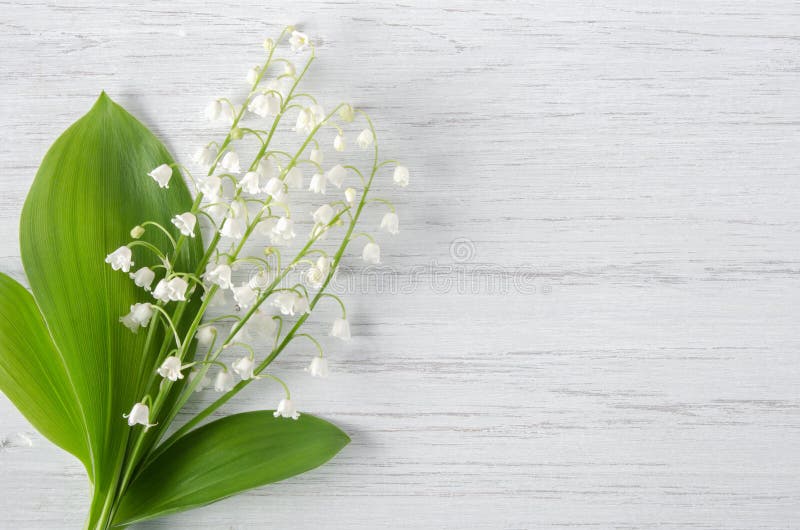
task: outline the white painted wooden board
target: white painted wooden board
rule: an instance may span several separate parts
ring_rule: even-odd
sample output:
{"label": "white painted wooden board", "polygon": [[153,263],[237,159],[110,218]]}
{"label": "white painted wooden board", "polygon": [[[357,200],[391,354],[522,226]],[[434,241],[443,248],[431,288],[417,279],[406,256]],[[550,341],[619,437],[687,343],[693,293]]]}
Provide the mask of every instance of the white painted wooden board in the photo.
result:
{"label": "white painted wooden board", "polygon": [[[334,375],[323,383],[303,375],[304,357],[290,353],[280,365],[303,408],[342,425],[354,440],[335,460],[314,472],[192,512],[142,524],[139,529],[374,528],[797,528],[800,524],[800,336],[800,5],[793,1],[682,1],[542,2],[459,1],[155,2],[2,0],[0,15],[0,270],[23,279],[17,238],[20,209],[39,162],[50,143],[105,90],[161,136],[176,155],[186,161],[198,144],[215,138],[201,115],[208,98],[237,93],[245,70],[261,58],[260,41],[295,22],[321,43],[309,84],[330,106],[345,98],[371,111],[388,154],[402,156],[412,170],[412,186],[394,194],[403,224],[397,239],[382,239],[385,256],[404,292],[347,294],[356,337],[348,347],[331,344]],[[81,528],[89,487],[79,464],[38,435],[4,396],[0,398],[0,529]],[[230,412],[274,406],[277,389],[255,386],[225,409]]]}

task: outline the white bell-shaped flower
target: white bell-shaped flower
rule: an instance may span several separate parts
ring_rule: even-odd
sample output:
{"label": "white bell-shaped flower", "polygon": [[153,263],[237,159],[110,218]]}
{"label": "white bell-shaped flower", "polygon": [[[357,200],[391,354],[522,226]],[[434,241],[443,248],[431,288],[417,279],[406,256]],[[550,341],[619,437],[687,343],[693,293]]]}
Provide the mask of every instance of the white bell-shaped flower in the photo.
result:
{"label": "white bell-shaped flower", "polygon": [[277,200],[278,197],[282,197],[284,191],[283,186],[284,186],[283,182],[280,178],[276,177],[271,177],[265,186],[264,190],[268,194],[274,199]]}
{"label": "white bell-shaped flower", "polygon": [[169,294],[169,289],[168,280],[162,278],[156,285],[152,292],[153,297],[158,300],[165,303],[170,301]]}
{"label": "white bell-shaped flower", "polygon": [[[201,392],[207,388],[211,385],[211,379],[206,373],[194,388],[194,392]],[[198,370],[194,370],[189,373],[188,380],[189,385],[199,376],[200,372]]]}
{"label": "white bell-shaped flower", "polygon": [[119,319],[120,322],[133,332],[136,333],[140,327],[147,327],[153,315],[153,310],[150,304],[144,303],[137,303],[130,306],[130,312]]}
{"label": "white bell-shaped flower", "polygon": [[316,125],[313,113],[310,108],[303,108],[299,113],[296,122],[295,127],[295,131],[302,134],[309,134],[313,130]]}
{"label": "white bell-shaped flower", "polygon": [[205,146],[196,151],[193,157],[193,162],[207,171],[213,164],[216,159],[217,153],[217,149],[213,146]]}
{"label": "white bell-shaped flower", "polygon": [[328,225],[332,220],[335,214],[333,208],[328,204],[322,204],[313,214],[313,218],[314,222],[324,225]]}
{"label": "white bell-shaped flower", "polygon": [[292,219],[285,217],[280,217],[277,221],[272,229],[271,234],[273,242],[289,241],[295,237],[294,226]]}
{"label": "white bell-shaped flower", "polygon": [[166,358],[158,369],[157,372],[161,377],[174,382],[184,377],[181,371],[182,367],[181,360],[176,356],[170,356]]}
{"label": "white bell-shaped flower", "polygon": [[234,385],[234,380],[233,375],[226,371],[220,369],[215,379],[214,385],[214,389],[218,392],[226,392],[232,389]]}
{"label": "white bell-shaped flower", "polygon": [[169,280],[164,279],[160,280],[152,292],[153,297],[162,302],[179,301],[185,301],[185,297],[188,287],[188,283],[182,278],[176,277]]}
{"label": "white bell-shaped flower", "polygon": [[190,212],[186,212],[172,217],[172,224],[175,225],[184,236],[195,237],[195,233],[194,231],[197,220],[196,216]]}
{"label": "white bell-shaped flower", "polygon": [[325,117],[324,108],[317,104],[315,104],[301,110],[298,116],[295,126],[295,131],[304,134],[309,135],[317,126],[321,124]]}
{"label": "white bell-shaped flower", "polygon": [[325,256],[320,256],[317,260],[314,266],[310,267],[306,274],[307,283],[314,288],[320,288],[324,282],[330,270],[330,260]]}
{"label": "white bell-shaped flower", "polygon": [[166,164],[162,164],[148,173],[148,175],[154,179],[158,184],[162,188],[169,188],[169,182],[173,174],[173,170],[170,166]]}
{"label": "white bell-shaped flower", "polygon": [[232,271],[230,266],[226,264],[214,264],[210,263],[207,267],[204,276],[205,280],[218,286],[223,289],[230,289],[232,285],[231,281]]}
{"label": "white bell-shaped flower", "polygon": [[152,283],[155,278],[155,273],[150,268],[146,267],[142,267],[135,272],[129,274],[130,277],[138,287],[141,287],[150,292]]}
{"label": "white bell-shaped flower", "polygon": [[227,171],[234,174],[238,174],[241,172],[240,161],[238,154],[234,151],[228,151],[223,157],[220,163],[220,166]]}
{"label": "white bell-shaped flower", "polygon": [[134,264],[132,261],[132,252],[130,248],[126,246],[121,246],[105,258],[105,262],[111,265],[112,269],[116,271],[119,270],[128,273]]}
{"label": "white bell-shaped flower", "polygon": [[283,75],[292,77],[296,75],[296,69],[295,65],[291,62],[287,60],[284,64],[284,70]]}
{"label": "white bell-shaped flower", "polygon": [[318,357],[314,357],[309,365],[305,370],[313,377],[319,377],[323,378],[328,377],[329,371],[328,362],[326,358],[317,356]]}
{"label": "white bell-shaped flower", "polygon": [[244,235],[247,228],[247,208],[245,204],[239,200],[230,203],[230,208],[223,224],[220,230],[220,235],[236,240],[241,239]]}
{"label": "white bell-shaped flower", "polygon": [[206,325],[208,326],[203,326],[198,329],[195,335],[199,345],[206,347],[211,345],[217,333],[217,328],[211,325]]}
{"label": "white bell-shaped flower", "polygon": [[247,205],[245,201],[241,199],[231,201],[230,205],[229,216],[231,217],[247,219],[248,214]]}
{"label": "white bell-shaped flower", "polygon": [[330,333],[331,336],[339,338],[343,340],[350,340],[351,338],[350,328],[349,321],[343,318],[337,318],[333,323]]}
{"label": "white bell-shaped flower", "polygon": [[260,66],[254,66],[249,69],[247,73],[246,78],[247,83],[251,85],[255,85],[259,81],[260,73],[261,75],[261,70]]}
{"label": "white bell-shaped flower", "polygon": [[331,328],[331,337],[335,337],[344,340],[350,340],[350,322],[345,318],[338,318],[333,321],[333,325]]}
{"label": "white bell-shaped flower", "polygon": [[364,247],[362,253],[362,259],[366,262],[372,264],[380,264],[380,249],[379,245],[373,242],[368,242]]}
{"label": "white bell-shaped flower", "polygon": [[396,235],[399,231],[399,219],[395,212],[387,212],[383,217],[380,224],[380,229],[384,230],[393,235]]}
{"label": "white bell-shaped flower", "polygon": [[299,167],[294,167],[288,171],[285,177],[284,182],[289,189],[302,189],[303,185],[303,172]]}
{"label": "white bell-shaped flower", "polygon": [[[201,180],[198,187],[200,192],[209,198],[218,199],[222,193],[222,181],[218,176],[212,175],[213,176],[208,176]],[[215,200],[211,202],[217,202]]]}
{"label": "white bell-shaped flower", "polygon": [[341,187],[347,174],[347,170],[341,165],[338,164],[334,166],[327,172],[326,177],[329,182],[338,188],[342,188]]}
{"label": "white bell-shaped flower", "polygon": [[278,417],[289,418],[296,420],[300,417],[300,413],[296,409],[290,399],[282,399],[279,403],[277,409],[273,412],[274,417]]}
{"label": "white bell-shaped flower", "polygon": [[[210,300],[208,304],[209,308],[227,308],[234,304],[233,297],[231,291],[227,290],[218,289],[213,295]],[[204,301],[210,292],[211,291],[207,291],[203,294],[202,298]]]}
{"label": "white bell-shaped flower", "polygon": [[259,173],[254,171],[251,171],[246,173],[244,177],[238,182],[238,187],[245,192],[252,195],[257,195],[262,191],[261,182],[260,184],[261,177]]}
{"label": "white bell-shaped flower", "polygon": [[241,239],[244,235],[247,227],[246,220],[238,217],[227,217],[219,233],[224,237],[225,237],[237,240]]}
{"label": "white bell-shaped flower", "polygon": [[235,301],[241,309],[246,310],[253,306],[256,302],[258,298],[258,293],[246,282],[237,287],[233,287],[232,290]]}
{"label": "white bell-shaped flower", "polygon": [[344,193],[346,202],[352,206],[355,202],[357,197],[357,191],[353,188],[347,188]]}
{"label": "white bell-shaped flower", "polygon": [[356,141],[359,147],[363,149],[371,146],[374,140],[374,135],[370,129],[364,129],[358,136]]}
{"label": "white bell-shaped flower", "polygon": [[405,187],[409,184],[409,171],[406,166],[398,165],[395,169],[393,175],[393,180],[398,186]]}
{"label": "white bell-shaped flower", "polygon": [[334,138],[333,145],[334,149],[338,152],[343,152],[346,148],[346,141],[344,136],[342,133],[338,133]]}
{"label": "white bell-shaped flower", "polygon": [[344,122],[349,123],[353,122],[355,118],[355,111],[353,107],[349,104],[345,104],[340,107],[339,112],[340,117]]}
{"label": "white bell-shaped flower", "polygon": [[269,158],[262,158],[259,162],[257,166],[256,170],[261,176],[263,182],[269,181],[273,177],[277,177],[279,172],[275,163]]}
{"label": "white bell-shaped flower", "polygon": [[250,344],[262,341],[273,341],[277,332],[278,326],[272,316],[262,311],[256,310],[240,329],[235,338],[238,341]]}
{"label": "white bell-shaped flower", "polygon": [[327,181],[326,177],[321,173],[316,173],[312,176],[309,187],[309,191],[316,193],[325,194]]}
{"label": "white bell-shaped flower", "polygon": [[247,356],[245,356],[231,363],[231,367],[236,374],[243,380],[254,379],[254,374],[255,364],[254,360]]}
{"label": "white bell-shaped flower", "polygon": [[278,308],[283,315],[295,316],[296,314],[300,314],[308,312],[308,305],[307,301],[304,297],[293,291],[281,291],[275,295],[271,302],[271,305]]}
{"label": "white bell-shaped flower", "polygon": [[232,125],[235,120],[238,110],[236,107],[228,103],[222,106],[220,114],[220,120],[227,124]]}
{"label": "white bell-shaped flower", "polygon": [[280,99],[275,93],[268,93],[266,94],[259,94],[255,96],[248,106],[249,111],[263,118],[274,116],[276,116],[280,110]]}
{"label": "white bell-shaped flower", "polygon": [[313,162],[319,165],[321,165],[322,164],[324,159],[324,155],[322,151],[318,149],[313,149],[310,153],[309,159]]}
{"label": "white bell-shaped flower", "polygon": [[141,402],[135,404],[132,408],[129,414],[124,414],[122,418],[127,418],[129,427],[139,424],[145,426],[145,431],[156,424],[149,423],[149,407]]}
{"label": "white bell-shaped flower", "polygon": [[264,236],[272,237],[272,230],[275,226],[277,220],[273,217],[269,217],[271,218],[262,219],[256,227],[256,230],[259,235]]}
{"label": "white bell-shaped flower", "polygon": [[309,37],[304,33],[297,31],[292,31],[291,38],[290,36],[289,43],[292,51],[297,52],[302,51],[309,47],[310,43]]}
{"label": "white bell-shaped flower", "polygon": [[206,106],[205,111],[206,118],[210,121],[215,121],[219,119],[222,111],[222,105],[221,101],[217,99],[211,102]]}
{"label": "white bell-shaped flower", "polygon": [[310,312],[310,308],[308,299],[304,295],[297,294],[294,303],[293,307],[295,314],[301,315]]}
{"label": "white bell-shaped flower", "polygon": [[188,288],[188,282],[184,279],[180,277],[175,277],[170,280],[169,281],[168,285],[170,293],[170,301],[184,301],[186,300],[185,296]]}

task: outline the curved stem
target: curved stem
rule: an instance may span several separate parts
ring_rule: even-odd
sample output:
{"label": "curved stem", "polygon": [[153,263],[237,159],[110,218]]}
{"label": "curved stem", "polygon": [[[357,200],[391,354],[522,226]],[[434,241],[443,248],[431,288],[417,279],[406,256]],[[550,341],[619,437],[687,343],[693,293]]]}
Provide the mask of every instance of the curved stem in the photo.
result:
{"label": "curved stem", "polygon": [[148,242],[140,240],[135,240],[127,244],[128,247],[139,246],[146,248],[151,251],[159,257],[162,261],[166,261],[166,256],[154,245]]}
{"label": "curved stem", "polygon": [[159,223],[154,221],[145,221],[140,224],[141,227],[148,226],[154,226],[163,232],[165,236],[169,239],[174,249],[177,245],[177,242],[169,231],[163,226]]}
{"label": "curved stem", "polygon": [[306,333],[300,333],[302,334],[298,334],[294,335],[294,338],[300,337],[304,337],[308,339],[314,343],[318,350],[321,358],[323,355],[323,349],[320,343],[319,343],[317,339]]}
{"label": "curved stem", "polygon": [[157,305],[151,304],[150,305],[151,308],[161,313],[171,329],[174,335],[174,337],[178,350],[181,350],[182,348],[181,340],[173,322],[168,313],[162,308]]}
{"label": "curved stem", "polygon": [[287,384],[281,379],[273,374],[269,373],[265,373],[259,378],[267,377],[272,379],[279,383],[283,387],[287,400],[291,400],[291,395]]}
{"label": "curved stem", "polygon": [[342,312],[342,318],[345,319],[347,318],[345,305],[341,299],[341,298],[334,294],[330,293],[322,293],[322,296],[331,298],[337,301],[341,308]]}

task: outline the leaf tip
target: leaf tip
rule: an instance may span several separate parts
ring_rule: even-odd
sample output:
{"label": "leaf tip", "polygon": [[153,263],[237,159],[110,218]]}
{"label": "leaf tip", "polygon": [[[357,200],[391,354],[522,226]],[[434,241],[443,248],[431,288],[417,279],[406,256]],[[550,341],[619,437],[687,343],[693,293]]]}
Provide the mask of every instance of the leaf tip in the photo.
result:
{"label": "leaf tip", "polygon": [[94,105],[92,110],[98,109],[102,109],[111,107],[116,104],[113,101],[104,90],[102,90],[96,101]]}

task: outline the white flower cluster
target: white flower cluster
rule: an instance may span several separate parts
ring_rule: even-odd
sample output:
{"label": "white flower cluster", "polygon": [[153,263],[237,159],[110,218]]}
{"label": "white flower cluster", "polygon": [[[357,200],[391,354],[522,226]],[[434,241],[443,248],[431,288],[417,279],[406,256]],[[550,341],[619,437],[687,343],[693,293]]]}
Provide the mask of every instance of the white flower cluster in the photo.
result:
{"label": "white flower cluster", "polygon": [[[327,377],[330,368],[320,341],[299,331],[323,297],[334,299],[340,306],[342,316],[333,321],[329,335],[348,341],[352,336],[343,301],[326,290],[350,243],[359,236],[368,239],[359,254],[366,264],[379,264],[382,250],[372,234],[354,231],[368,205],[387,208],[377,228],[391,234],[399,233],[399,218],[391,201],[368,197],[376,177],[388,166],[393,167],[393,182],[402,188],[409,184],[409,169],[393,160],[379,161],[376,133],[369,116],[343,102],[329,113],[310,95],[296,90],[315,53],[308,36],[288,27],[277,41],[265,40],[266,61],[250,69],[244,77],[251,90],[241,105],[222,97],[209,103],[204,112],[210,121],[224,123],[230,128],[223,141],[210,143],[197,150],[192,161],[206,173],[201,179],[190,176],[199,199],[191,211],[174,214],[171,229],[149,219],[131,230],[132,241],[109,254],[105,261],[115,270],[123,271],[154,300],[150,303],[135,303],[120,321],[133,331],[158,324],[175,337],[174,344],[162,350],[155,370],[164,382],[178,383],[190,369],[179,406],[194,392],[211,386],[218,392],[237,392],[254,380],[269,377],[282,385],[285,392],[274,413],[275,417],[299,418],[286,384],[265,368],[297,337],[308,338],[317,350],[305,371],[316,377]],[[196,237],[202,227],[206,234],[206,256],[197,271],[177,271],[173,266],[186,239]],[[371,166],[363,170],[341,158],[347,154],[347,128],[362,116],[366,125],[352,141],[360,150],[353,158],[371,157]],[[163,410],[149,410],[147,403],[161,403],[147,395],[127,416],[129,423],[151,427],[150,418],[162,417]],[[300,140],[294,152],[272,148],[275,133],[296,113],[291,128]],[[183,166],[163,164],[149,172],[155,184],[165,189]],[[287,38],[292,52],[311,51],[301,69],[288,58],[278,56],[279,46]],[[160,264],[133,270],[133,250],[153,253]],[[328,164],[320,138],[323,130],[334,131],[332,146],[337,162]],[[236,304],[224,317],[208,319],[206,310],[229,303]],[[247,255],[246,244],[257,243],[259,237],[268,244],[261,255]],[[198,294],[202,299],[198,314],[184,314],[184,306]],[[243,349],[248,353],[227,364],[220,359],[223,352]],[[151,225],[161,241],[168,240],[172,248],[164,249],[146,236]],[[249,279],[236,281],[236,273],[245,263],[255,271]],[[289,273],[307,267],[300,283],[286,285]],[[326,198],[306,215],[300,205]],[[247,164],[239,154],[250,148],[258,151]],[[259,361],[255,349],[266,344],[269,353]],[[310,226],[306,239],[298,238],[305,225]],[[197,341],[198,355],[193,359],[193,338]],[[213,382],[208,371],[217,366]],[[153,388],[161,394],[164,384]]]}

